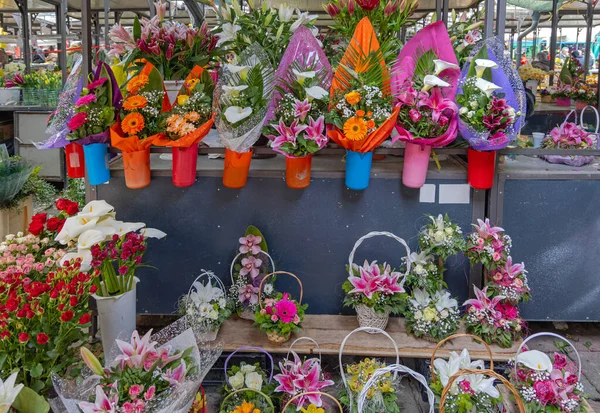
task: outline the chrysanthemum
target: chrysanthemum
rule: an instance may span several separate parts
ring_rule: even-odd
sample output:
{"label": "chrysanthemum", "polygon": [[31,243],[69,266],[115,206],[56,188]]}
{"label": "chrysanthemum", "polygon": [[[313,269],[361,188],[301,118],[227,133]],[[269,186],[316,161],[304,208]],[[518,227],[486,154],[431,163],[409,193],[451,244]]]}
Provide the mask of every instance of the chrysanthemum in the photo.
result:
{"label": "chrysanthemum", "polygon": [[140,89],[142,88],[147,84],[149,80],[148,76],[143,74],[139,74],[131,79],[127,84],[127,91],[131,94],[137,94]]}
{"label": "chrysanthemum", "polygon": [[347,139],[356,141],[364,138],[368,132],[366,123],[364,119],[355,116],[350,118],[345,122],[343,127],[344,133]]}
{"label": "chrysanthemum", "polygon": [[134,95],[129,97],[125,100],[123,104],[123,108],[127,111],[130,111],[143,108],[147,105],[147,99],[143,96],[138,95]]}
{"label": "chrysanthemum", "polygon": [[132,136],[138,133],[144,129],[145,124],[144,119],[142,115],[134,112],[127,115],[122,121],[122,130],[126,133]]}
{"label": "chrysanthemum", "polygon": [[75,106],[78,107],[84,106],[88,104],[92,103],[96,101],[96,97],[95,95],[90,93],[91,94],[86,95],[81,97],[76,101]]}

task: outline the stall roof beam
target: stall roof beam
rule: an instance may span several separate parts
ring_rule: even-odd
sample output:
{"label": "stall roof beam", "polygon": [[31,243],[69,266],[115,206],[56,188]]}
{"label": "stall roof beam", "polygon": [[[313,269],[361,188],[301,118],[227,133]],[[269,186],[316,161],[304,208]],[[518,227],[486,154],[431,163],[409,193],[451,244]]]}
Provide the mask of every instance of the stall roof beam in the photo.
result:
{"label": "stall roof beam", "polygon": [[[550,75],[549,82],[551,87],[554,83],[554,72],[556,53],[556,45],[558,38],[558,24],[559,20],[558,9],[558,1],[554,0],[553,4],[552,15],[552,26],[550,42]],[[519,56],[517,59],[521,58]]]}
{"label": "stall roof beam", "polygon": [[30,25],[28,5],[27,0],[15,0],[16,5],[21,13],[22,20],[23,40],[23,53],[26,70],[26,72],[29,72],[31,65],[31,53],[30,30]]}

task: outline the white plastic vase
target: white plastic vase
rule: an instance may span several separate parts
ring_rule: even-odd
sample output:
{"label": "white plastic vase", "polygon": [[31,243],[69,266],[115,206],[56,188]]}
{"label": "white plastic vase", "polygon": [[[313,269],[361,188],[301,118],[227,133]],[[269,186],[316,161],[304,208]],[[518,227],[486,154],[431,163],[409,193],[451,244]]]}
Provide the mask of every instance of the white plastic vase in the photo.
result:
{"label": "white plastic vase", "polygon": [[534,94],[534,96],[537,92],[537,90],[539,82],[538,80],[533,80],[531,79],[526,81],[526,88],[531,90]]}
{"label": "white plastic vase", "polygon": [[110,366],[118,354],[118,349],[114,340],[118,339],[129,342],[132,334],[136,329],[136,290],[137,284],[140,280],[134,276],[134,284],[132,289],[126,293],[117,296],[105,297],[99,296],[94,294],[93,296],[96,301],[99,316],[100,332],[105,358],[105,366]]}
{"label": "white plastic vase", "polygon": [[168,80],[163,82],[171,105],[173,105],[175,102],[180,89],[183,86],[184,80]]}

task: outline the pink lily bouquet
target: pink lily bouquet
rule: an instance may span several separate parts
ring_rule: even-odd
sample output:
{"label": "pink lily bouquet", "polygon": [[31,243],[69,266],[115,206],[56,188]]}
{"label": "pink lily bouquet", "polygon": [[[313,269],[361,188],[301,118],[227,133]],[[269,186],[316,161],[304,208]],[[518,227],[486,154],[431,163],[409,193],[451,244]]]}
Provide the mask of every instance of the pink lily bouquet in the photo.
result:
{"label": "pink lily bouquet", "polygon": [[493,290],[495,294],[504,296],[509,300],[515,302],[524,301],[528,301],[531,293],[528,285],[527,272],[524,263],[513,263],[512,258],[509,256],[503,265],[497,266],[495,270],[491,271],[489,275],[489,287]]}
{"label": "pink lily bouquet", "polygon": [[526,324],[519,314],[518,308],[503,296],[492,296],[493,292],[486,287],[482,290],[474,287],[476,298],[465,301],[466,311],[466,324],[468,331],[480,337],[489,344],[496,343],[504,348],[509,348],[512,342],[522,337]]}
{"label": "pink lily bouquet", "polygon": [[510,253],[512,242],[511,237],[504,233],[504,228],[492,226],[486,217],[485,222],[478,218],[478,224],[473,224],[475,231],[467,236],[465,254],[472,264],[482,263],[485,268],[489,270],[493,270],[498,266],[505,262]]}
{"label": "pink lily bouquet", "polygon": [[299,331],[304,317],[305,311],[308,306],[307,304],[302,305],[296,301],[290,298],[289,293],[278,293],[275,298],[264,300],[264,306],[260,310],[255,313],[255,326],[258,327],[268,335],[269,340],[278,343],[283,343],[289,340],[291,333]]}
{"label": "pink lily bouquet", "polygon": [[598,139],[595,134],[587,132],[585,129],[575,123],[570,122],[566,122],[559,126],[555,127],[551,132],[549,137],[542,142],[542,148],[555,149],[561,148],[564,149],[592,149],[594,145],[594,138]]}
{"label": "pink lily bouquet", "polygon": [[294,407],[286,409],[287,413],[295,412],[299,410],[306,411],[305,409],[312,405],[316,408],[321,408],[324,404],[320,393],[323,389],[335,385],[334,381],[325,379],[321,367],[320,359],[312,358],[302,361],[298,355],[292,350],[293,360],[286,359],[279,363],[280,373],[273,377],[279,385],[276,387],[275,392],[283,393],[283,397],[282,404],[284,405],[293,397],[300,394],[307,394],[297,398],[292,401]]}

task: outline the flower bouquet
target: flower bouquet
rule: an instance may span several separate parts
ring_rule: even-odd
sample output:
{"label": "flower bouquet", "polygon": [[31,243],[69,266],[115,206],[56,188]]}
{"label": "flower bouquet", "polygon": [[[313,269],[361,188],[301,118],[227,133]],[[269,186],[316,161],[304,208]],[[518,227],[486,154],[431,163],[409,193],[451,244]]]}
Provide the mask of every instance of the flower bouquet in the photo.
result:
{"label": "flower bouquet", "polygon": [[[303,291],[302,283],[298,277],[291,273],[283,271],[277,271],[265,276],[260,283],[258,294],[258,302],[260,309],[255,314],[255,321],[254,325],[266,333],[269,340],[275,343],[280,344],[284,343],[289,340],[292,333],[300,330],[307,304],[302,305]],[[282,274],[291,276],[298,282],[300,289],[299,301],[291,299],[289,293],[277,293],[275,298],[261,300],[261,293],[265,282],[268,278],[278,274]]]}
{"label": "flower bouquet", "polygon": [[[584,151],[587,149],[592,149],[597,146],[598,136],[598,128],[600,125],[600,118],[596,109],[592,107],[596,114],[597,120],[595,133],[589,133],[583,125],[577,125],[577,112],[572,110],[561,125],[556,127],[552,130],[547,138],[542,141],[542,148],[551,149],[580,149]],[[550,163],[558,163],[578,167],[591,163],[595,158],[592,156],[579,156],[545,155],[541,158]],[[568,120],[572,113],[575,115],[575,122],[569,122]]]}
{"label": "flower bouquet", "polygon": [[347,268],[349,276],[342,286],[345,293],[344,305],[352,307],[356,309],[358,321],[361,327],[371,327],[384,330],[387,326],[390,313],[399,314],[404,308],[407,296],[404,288],[405,276],[410,273],[411,265],[410,260],[405,260],[407,268],[406,274],[394,271],[385,262],[382,266],[375,261],[371,263],[365,260],[362,268],[353,262],[355,253],[364,240],[377,236],[386,236],[394,239],[404,246],[407,252],[407,257],[410,256],[410,249],[404,240],[388,232],[371,232],[358,239],[350,254]]}
{"label": "flower bouquet", "polygon": [[505,147],[516,138],[524,121],[526,109],[526,100],[525,91],[511,59],[504,57],[504,43],[497,38],[492,38],[484,41],[472,51],[473,60],[470,65],[463,68],[460,84],[460,89],[456,97],[456,101],[459,107],[459,130],[461,135],[470,145],[468,152],[468,182],[474,189],[488,189],[492,187],[495,175],[496,151]]}
{"label": "flower bouquet", "polygon": [[166,132],[153,142],[157,146],[172,146],[173,163],[172,168],[172,180],[174,185],[178,187],[189,187],[195,182],[196,174],[199,142],[209,133],[214,121],[214,114],[212,107],[214,84],[207,71],[199,66],[195,66],[184,82],[174,103],[166,119]]}
{"label": "flower bouquet", "polygon": [[555,101],[557,106],[566,107],[571,106],[571,97],[576,89],[572,85],[563,83],[559,80],[556,86],[552,88],[550,92]]}
{"label": "flower bouquet", "polygon": [[373,151],[377,147],[389,136],[395,124],[399,109],[393,106],[390,94],[390,82],[389,73],[384,60],[384,54],[381,49],[374,30],[369,19],[365,17],[359,23],[352,39],[335,73],[330,92],[330,111],[326,122],[334,126],[328,132],[328,136],[339,145],[346,149],[346,186],[351,189],[362,190],[368,186],[369,182]]}
{"label": "flower bouquet", "polygon": [[488,285],[495,294],[504,296],[509,300],[513,302],[528,301],[530,297],[530,289],[528,285],[527,272],[523,263],[517,263],[513,264],[512,257],[508,256],[503,266],[496,266],[495,270],[491,271],[488,276],[489,280]]}
{"label": "flower bouquet", "polygon": [[[253,413],[257,411],[261,413],[275,413],[275,409],[271,397],[274,391],[275,386],[273,382],[274,364],[272,356],[265,350],[261,348],[248,346],[239,348],[228,356],[224,363],[225,377],[225,384],[220,392],[225,396],[220,406],[219,413],[244,413],[248,412]],[[264,353],[270,361],[270,371],[266,372],[260,365],[260,363],[250,364],[243,361],[239,365],[235,365],[229,368],[229,364],[233,356],[243,350],[252,350]]]}
{"label": "flower bouquet", "polygon": [[476,298],[465,301],[466,311],[466,324],[467,330],[480,337],[489,344],[496,342],[501,348],[509,348],[514,340],[520,339],[523,335],[526,324],[519,314],[518,308],[503,296],[492,296],[493,291],[486,287],[482,290],[475,287],[474,288]]}
{"label": "flower bouquet", "polygon": [[158,139],[163,136],[166,129],[166,122],[161,113],[169,110],[170,106],[164,90],[163,81],[157,69],[147,63],[140,73],[130,79],[125,86],[127,94],[122,106],[120,121],[110,128],[111,145],[122,150],[126,187],[133,189],[140,189],[150,184],[150,146]]}
{"label": "flower bouquet", "polygon": [[562,67],[558,80],[558,86],[556,93],[552,93],[556,96],[556,102],[557,106],[571,106],[571,99],[579,88],[583,76],[585,72],[578,60],[568,57],[565,61]]}
{"label": "flower bouquet", "polygon": [[554,103],[555,101],[555,97],[551,94],[551,90],[547,88],[546,89],[542,89],[540,92],[541,98],[541,102],[544,103]]}
{"label": "flower bouquet", "polygon": [[[179,313],[188,315],[194,323],[194,327],[197,331],[196,332],[202,342],[216,341],[219,329],[223,322],[231,316],[231,311],[228,305],[225,286],[221,280],[210,271],[202,270],[202,274],[197,277],[192,284],[186,296],[182,297],[179,303]],[[202,278],[207,278],[206,284],[201,281]]]}
{"label": "flower bouquet", "polygon": [[598,105],[598,97],[596,87],[590,87],[592,86],[581,84],[577,90],[573,92],[573,97],[576,102],[576,110],[584,110],[587,105],[594,107]]}
{"label": "flower bouquet", "polygon": [[426,255],[426,252],[412,252],[409,257],[402,260],[411,262],[411,270],[407,275],[405,285],[409,288],[415,289],[420,288],[426,290],[428,293],[433,294],[438,291],[447,286],[443,279],[443,273],[438,267],[434,260],[434,256],[430,254]]}
{"label": "flower bouquet", "polygon": [[321,398],[321,403],[320,407],[313,403],[309,403],[306,408],[300,408],[300,413],[323,413],[330,412],[330,409],[344,413],[343,407],[335,397],[329,394],[316,391],[309,392],[298,394],[291,398],[287,404],[283,406],[282,411],[284,413],[291,413],[298,412],[296,405],[300,400],[314,398],[318,397]]}
{"label": "flower bouquet", "polygon": [[53,376],[53,381],[57,392],[68,413],[86,413],[107,412],[124,413],[131,412],[166,413],[187,413],[192,405],[197,391],[203,379],[222,352],[222,346],[199,348],[189,321],[184,317],[151,337],[151,331],[141,338],[136,330],[128,342],[117,340],[120,353],[114,363],[107,368],[103,368],[98,359],[86,347],[81,347],[81,357],[91,371],[87,371],[76,381]]}
{"label": "flower bouquet", "polygon": [[[268,253],[268,248],[263,234],[255,226],[250,226],[246,229],[245,236],[240,238],[238,252],[232,262],[230,268],[230,272],[232,284],[229,291],[233,309],[241,318],[254,321],[254,315],[259,306],[259,287],[263,279],[267,274],[275,271],[275,266],[271,257]],[[263,286],[261,295],[266,298],[275,298],[275,291],[272,283],[268,283]]]}
{"label": "flower bouquet", "polygon": [[[562,336],[552,333],[538,333],[529,337],[520,345],[509,376],[510,381],[518,390],[520,397],[523,401],[528,412],[551,413],[571,413],[575,412],[584,413],[588,412],[588,406],[585,400],[583,383],[581,381],[581,359],[574,345]],[[571,362],[567,355],[555,352],[552,359],[545,353],[537,350],[528,350],[525,344],[534,338],[543,336],[552,336],[560,339],[569,344],[577,358],[578,363]]]}
{"label": "flower bouquet", "polygon": [[518,71],[519,76],[521,80],[525,83],[525,87],[531,90],[533,94],[537,94],[537,90],[539,83],[544,81],[548,75],[548,73],[541,69],[534,67],[529,63],[524,65],[519,66]]}
{"label": "flower bouquet", "polygon": [[122,101],[121,92],[110,67],[102,62],[96,70],[91,82],[82,89],[74,105],[74,114],[67,124],[69,131],[66,138],[69,142],[83,145],[88,182],[92,185],[98,185],[110,181],[110,171],[108,167],[108,143],[110,139],[109,130],[116,122],[116,117],[119,112]]}
{"label": "flower bouquet", "polygon": [[439,270],[443,271],[443,264],[448,258],[464,250],[465,246],[465,242],[462,230],[458,225],[452,222],[447,214],[443,216],[440,214],[436,217],[431,215],[427,215],[431,222],[424,226],[421,230],[418,237],[419,242],[419,246],[424,253],[433,254],[439,258]]}
{"label": "flower bouquet", "polygon": [[413,334],[418,338],[422,338],[436,343],[441,340],[455,333],[459,326],[461,317],[457,300],[452,298],[449,291],[441,290],[431,296],[426,290],[418,289],[414,289],[411,294],[407,310],[405,312],[405,319],[407,332]]}
{"label": "flower bouquet", "polygon": [[465,254],[472,264],[482,263],[484,267],[489,270],[493,270],[499,265],[504,262],[510,254],[510,249],[512,245],[512,239],[505,233],[503,228],[492,226],[486,217],[485,221],[478,219],[478,224],[472,224],[475,230],[467,236]]}
{"label": "flower bouquet", "polygon": [[463,68],[465,63],[470,62],[470,56],[471,52],[477,43],[482,40],[482,33],[480,29],[484,24],[483,17],[481,12],[475,12],[469,17],[466,12],[462,12],[458,17],[454,9],[452,11],[451,17],[452,21],[448,28],[448,33],[460,67]]}
{"label": "flower bouquet", "polygon": [[402,179],[404,185],[413,188],[421,188],[425,181],[432,147],[445,146],[456,138],[458,108],[454,102],[459,68],[449,37],[443,22],[439,21],[427,26],[416,34],[404,47],[396,60],[392,82],[392,93],[400,109],[397,128],[398,135],[392,139],[406,141]]}
{"label": "flower bouquet", "polygon": [[318,42],[308,28],[300,27],[296,31],[285,53],[276,74],[276,89],[273,95],[265,129],[273,150],[284,155],[286,159],[286,182],[289,187],[299,189],[307,187],[310,183],[310,174],[312,154],[323,148],[327,143],[328,139],[325,132],[325,116],[329,99],[328,89],[331,83],[331,67]]}
{"label": "flower bouquet", "polygon": [[257,43],[253,43],[239,56],[239,65],[226,64],[214,94],[213,104],[216,114],[216,125],[221,141],[226,148],[223,185],[230,188],[239,188],[244,187],[247,181],[252,154],[251,148],[261,135],[262,129],[268,110],[273,88],[273,69],[264,50]]}
{"label": "flower bouquet", "polygon": [[116,220],[114,208],[104,201],[91,201],[77,215],[67,218],[55,240],[64,245],[77,245],[77,252],[66,254],[63,260],[69,260],[79,257],[83,259],[82,265],[87,269],[91,266],[96,290],[94,296],[97,304],[102,334],[102,340],[107,366],[113,358],[115,339],[132,335],[136,325],[136,286],[139,281],[135,275],[136,269],[143,265],[142,260],[146,250],[147,238],[162,238],[167,234],[155,229],[145,228],[145,223],[129,223]]}

